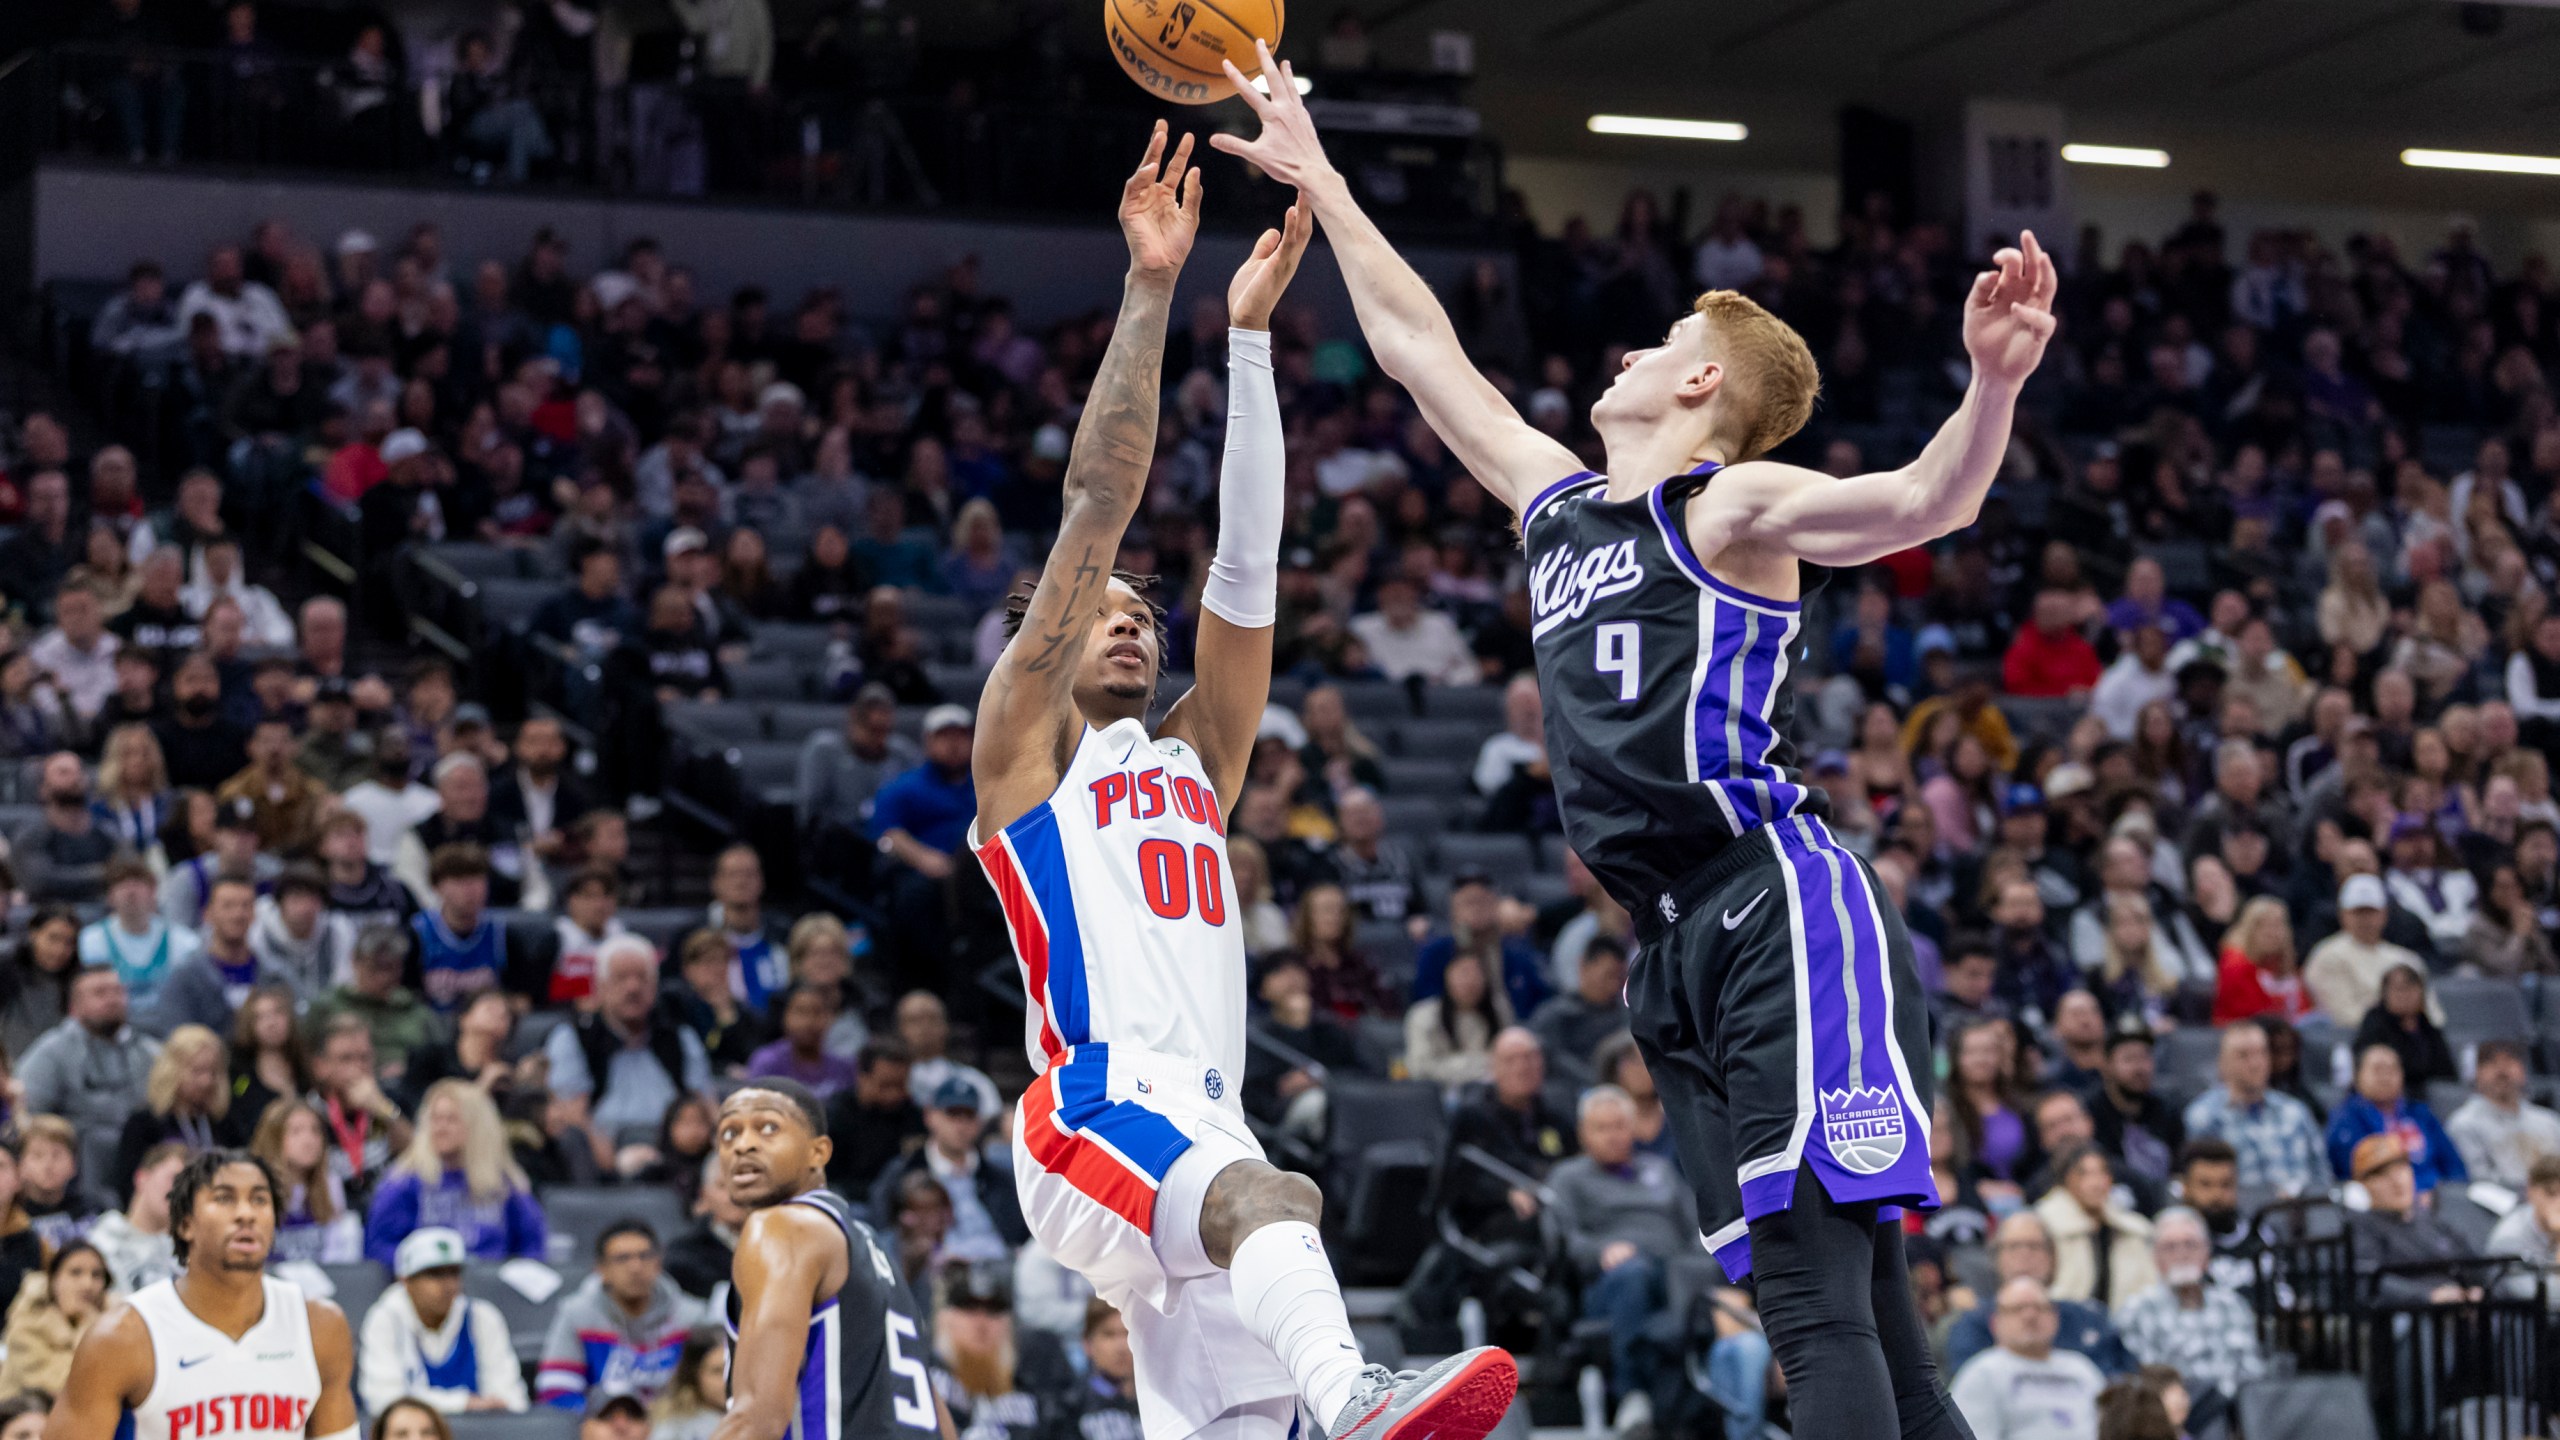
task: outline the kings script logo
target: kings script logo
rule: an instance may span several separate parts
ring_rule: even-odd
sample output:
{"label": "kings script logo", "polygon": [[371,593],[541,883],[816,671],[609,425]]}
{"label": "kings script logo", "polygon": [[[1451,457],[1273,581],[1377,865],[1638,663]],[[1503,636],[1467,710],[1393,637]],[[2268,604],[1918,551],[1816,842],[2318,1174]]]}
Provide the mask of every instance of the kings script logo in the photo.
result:
{"label": "kings script logo", "polygon": [[1906,1116],[1899,1097],[1889,1088],[1824,1089],[1820,1095],[1825,1143],[1836,1161],[1855,1174],[1870,1175],[1883,1171],[1900,1158],[1906,1146]]}
{"label": "kings script logo", "polygon": [[1532,639],[1567,621],[1583,616],[1597,600],[1624,593],[1642,583],[1644,572],[1635,555],[1636,541],[1631,538],[1578,555],[1572,548],[1559,547],[1538,558],[1530,577],[1534,616]]}

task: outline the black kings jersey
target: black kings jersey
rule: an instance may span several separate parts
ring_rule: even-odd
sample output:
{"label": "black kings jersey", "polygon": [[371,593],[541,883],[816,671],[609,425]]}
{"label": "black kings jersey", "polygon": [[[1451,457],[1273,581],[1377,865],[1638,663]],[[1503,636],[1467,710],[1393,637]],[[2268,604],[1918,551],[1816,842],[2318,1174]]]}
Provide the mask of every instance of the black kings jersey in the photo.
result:
{"label": "black kings jersey", "polygon": [[[941,1432],[927,1368],[931,1360],[930,1338],[920,1328],[914,1296],[871,1228],[852,1216],[846,1201],[829,1190],[814,1190],[783,1203],[809,1206],[825,1213],[844,1233],[849,1252],[848,1277],[839,1293],[814,1305],[803,1359],[790,1440],[871,1440],[900,1435],[935,1436]],[[726,1330],[734,1343],[738,1334],[740,1303],[733,1285],[726,1302]]]}
{"label": "black kings jersey", "polygon": [[[1522,517],[1533,610],[1532,631],[1549,759],[1568,840],[1615,899],[1637,913],[1657,907],[1678,882],[1740,836],[1787,814],[1827,815],[1827,799],[1796,770],[1787,677],[1801,622],[1800,603],[1752,596],[1710,576],[1690,549],[1682,519],[1686,501],[1719,468],[1710,462],[1623,502],[1607,499],[1605,478],[1587,471],[1568,477],[1541,493]],[[1806,566],[1808,594],[1826,573]]]}

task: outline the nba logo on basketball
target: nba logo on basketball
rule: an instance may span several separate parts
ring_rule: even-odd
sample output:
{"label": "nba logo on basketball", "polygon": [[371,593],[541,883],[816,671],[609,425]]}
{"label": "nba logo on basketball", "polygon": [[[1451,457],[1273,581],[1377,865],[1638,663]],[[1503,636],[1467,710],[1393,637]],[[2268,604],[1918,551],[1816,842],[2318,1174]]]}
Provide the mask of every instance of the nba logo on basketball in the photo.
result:
{"label": "nba logo on basketball", "polygon": [[1906,1142],[1906,1118],[1899,1097],[1890,1089],[1874,1087],[1822,1091],[1821,1095],[1825,1142],[1835,1160],[1850,1171],[1862,1175],[1882,1172],[1902,1155]]}

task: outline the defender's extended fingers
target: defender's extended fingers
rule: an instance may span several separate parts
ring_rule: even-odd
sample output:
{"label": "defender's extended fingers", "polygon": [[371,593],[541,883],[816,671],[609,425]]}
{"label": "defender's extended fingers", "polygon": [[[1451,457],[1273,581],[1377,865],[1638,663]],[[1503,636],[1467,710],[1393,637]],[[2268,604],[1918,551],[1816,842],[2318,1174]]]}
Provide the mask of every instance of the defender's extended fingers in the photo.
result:
{"label": "defender's extended fingers", "polygon": [[1195,167],[1186,174],[1180,207],[1186,218],[1196,226],[1200,217],[1203,191],[1201,172]]}
{"label": "defender's extended fingers", "polygon": [[1135,174],[1152,181],[1163,154],[1169,132],[1169,125],[1160,118],[1154,123],[1146,150]]}
{"label": "defender's extended fingers", "polygon": [[1187,131],[1180,139],[1162,177],[1162,183],[1172,188],[1179,189],[1186,173],[1190,168],[1190,161],[1196,137]]}

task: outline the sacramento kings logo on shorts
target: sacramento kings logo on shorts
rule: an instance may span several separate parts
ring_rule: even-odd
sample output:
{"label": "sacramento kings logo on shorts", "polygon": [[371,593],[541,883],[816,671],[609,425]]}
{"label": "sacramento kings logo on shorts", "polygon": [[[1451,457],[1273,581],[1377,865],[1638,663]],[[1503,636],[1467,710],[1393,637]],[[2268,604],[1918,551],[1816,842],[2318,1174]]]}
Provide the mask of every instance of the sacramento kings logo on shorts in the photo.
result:
{"label": "sacramento kings logo on shorts", "polygon": [[1883,1171],[1901,1157],[1906,1145],[1906,1118],[1899,1096],[1889,1088],[1864,1087],[1821,1091],[1824,1140],[1835,1160],[1854,1174],[1869,1175]]}

